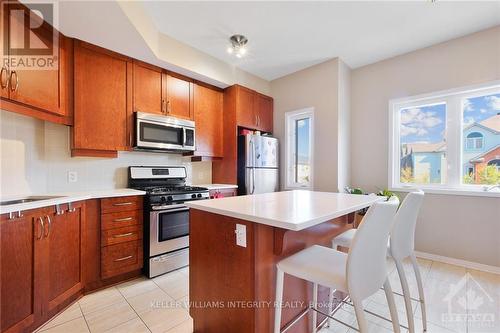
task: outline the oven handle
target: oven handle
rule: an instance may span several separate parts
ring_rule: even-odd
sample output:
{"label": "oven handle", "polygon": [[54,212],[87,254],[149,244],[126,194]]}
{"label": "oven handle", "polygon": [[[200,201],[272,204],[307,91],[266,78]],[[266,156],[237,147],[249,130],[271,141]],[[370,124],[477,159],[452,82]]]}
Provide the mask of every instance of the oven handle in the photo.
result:
{"label": "oven handle", "polygon": [[158,213],[165,213],[174,212],[185,211],[189,211],[189,208],[187,207],[182,207],[184,208],[168,209],[154,210],[151,212]]}

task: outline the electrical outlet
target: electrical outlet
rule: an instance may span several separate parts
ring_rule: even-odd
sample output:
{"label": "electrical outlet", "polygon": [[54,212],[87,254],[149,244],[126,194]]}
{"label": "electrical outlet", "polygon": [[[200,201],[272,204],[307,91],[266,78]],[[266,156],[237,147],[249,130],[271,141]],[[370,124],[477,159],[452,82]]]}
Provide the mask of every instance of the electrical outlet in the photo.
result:
{"label": "electrical outlet", "polygon": [[69,183],[73,183],[78,181],[78,175],[76,171],[68,171],[68,172],[67,176],[68,180]]}
{"label": "electrical outlet", "polygon": [[236,245],[243,247],[245,247],[247,246],[246,237],[246,226],[241,224],[236,224],[236,228],[235,232],[236,236]]}

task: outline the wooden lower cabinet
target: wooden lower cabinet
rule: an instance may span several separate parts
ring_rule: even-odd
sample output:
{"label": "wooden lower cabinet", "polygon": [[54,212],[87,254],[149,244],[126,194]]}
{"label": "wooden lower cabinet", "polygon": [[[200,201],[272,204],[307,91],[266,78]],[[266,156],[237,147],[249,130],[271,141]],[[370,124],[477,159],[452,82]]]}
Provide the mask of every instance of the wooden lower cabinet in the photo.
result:
{"label": "wooden lower cabinet", "polygon": [[49,315],[57,313],[67,300],[79,294],[83,287],[82,270],[80,262],[82,254],[82,235],[81,231],[82,227],[83,207],[82,203],[77,203],[60,215],[56,213],[52,214],[50,223],[46,220],[44,239],[47,242],[42,262],[47,271],[44,280],[47,285],[46,292],[47,292],[46,299],[44,306]]}
{"label": "wooden lower cabinet", "polygon": [[61,215],[56,214],[54,207],[49,207],[22,212],[24,216],[10,219],[8,214],[2,215],[0,222],[1,246],[1,331],[6,332],[26,332],[46,321],[79,295],[83,286],[80,261],[81,251],[81,243],[82,203],[73,204],[74,211],[65,213]]}
{"label": "wooden lower cabinet", "polygon": [[101,200],[101,279],[108,279],[126,273],[142,269],[143,265],[143,198],[138,196],[127,196],[129,197],[107,198]]}
{"label": "wooden lower cabinet", "polygon": [[[58,209],[54,206],[30,210],[12,214],[4,214],[0,216],[0,332],[32,332],[86,292],[139,275],[143,264],[142,225],[142,197],[131,196],[118,198],[96,199],[60,205]],[[110,212],[101,214],[101,208]]]}
{"label": "wooden lower cabinet", "polygon": [[9,219],[8,213],[0,216],[0,302],[1,322],[0,331],[5,332],[17,332],[26,331],[37,321],[41,321],[42,311],[42,292],[41,283],[42,271],[41,260],[43,241],[36,238],[42,231],[36,219],[43,213],[38,211],[24,212],[24,217]]}

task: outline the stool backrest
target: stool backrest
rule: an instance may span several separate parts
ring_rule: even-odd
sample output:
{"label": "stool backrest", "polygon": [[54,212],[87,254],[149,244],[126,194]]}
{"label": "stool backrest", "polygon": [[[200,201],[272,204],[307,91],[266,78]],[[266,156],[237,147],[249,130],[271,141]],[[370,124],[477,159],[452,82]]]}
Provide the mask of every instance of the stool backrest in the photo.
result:
{"label": "stool backrest", "polygon": [[414,242],[415,228],[418,215],[421,206],[424,198],[424,191],[417,191],[407,194],[396,214],[393,228],[390,237],[390,247],[391,255],[396,259],[403,259],[411,255],[414,251]]}
{"label": "stool backrest", "polygon": [[374,203],[368,210],[352,241],[348,254],[346,271],[349,294],[356,299],[363,299],[373,294],[382,287],[387,277],[386,256],[387,258],[387,245],[390,232],[393,226],[394,218],[400,201],[396,198],[385,202]]}

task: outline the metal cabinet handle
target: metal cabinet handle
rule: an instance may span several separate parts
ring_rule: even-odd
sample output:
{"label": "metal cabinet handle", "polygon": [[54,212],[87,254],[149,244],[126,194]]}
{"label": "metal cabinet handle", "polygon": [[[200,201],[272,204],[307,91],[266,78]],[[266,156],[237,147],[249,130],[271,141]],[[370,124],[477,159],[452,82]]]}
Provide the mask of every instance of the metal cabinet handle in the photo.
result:
{"label": "metal cabinet handle", "polygon": [[165,99],[162,99],[161,104],[161,112],[164,113],[166,112],[166,106]]}
{"label": "metal cabinet handle", "polygon": [[37,220],[39,223],[40,227],[39,231],[40,229],[39,236],[38,234],[36,240],[41,240],[44,234],[44,219],[42,217],[38,217]]}
{"label": "metal cabinet handle", "polygon": [[118,238],[130,236],[135,234],[134,232],[130,232],[128,233],[113,235],[113,238]]}
{"label": "metal cabinet handle", "polygon": [[133,258],[133,256],[131,255],[128,256],[120,258],[114,260],[114,262],[117,262],[127,260]]}
{"label": "metal cabinet handle", "polygon": [[121,222],[130,221],[134,218],[130,217],[125,217],[127,218],[118,218],[113,220],[113,222]]}
{"label": "metal cabinet handle", "polygon": [[124,202],[122,203],[113,203],[113,206],[124,206],[131,205],[134,203],[130,202]]}
{"label": "metal cabinet handle", "polygon": [[[10,86],[10,90],[13,92],[18,90],[19,85],[19,81],[18,76],[16,71],[14,70],[15,71],[11,71],[9,79]],[[12,79],[15,74],[16,79],[16,83],[15,86],[13,86],[12,81]]]}
{"label": "metal cabinet handle", "polygon": [[50,235],[51,229],[51,220],[49,216],[48,215],[44,216],[46,217],[48,224],[47,232],[48,233],[44,234],[45,239],[46,238]]}
{"label": "metal cabinet handle", "polygon": [[76,208],[72,206],[72,204],[70,201],[68,204],[68,212],[75,212],[76,210]]}
{"label": "metal cabinet handle", "polygon": [[170,112],[170,107],[171,109],[170,105],[170,101],[168,99],[166,102],[166,113],[169,114]]}
{"label": "metal cabinet handle", "polygon": [[[6,66],[2,66],[0,73],[0,85],[2,89],[4,89],[8,87],[9,79],[8,75],[9,76],[8,70]],[[4,85],[3,81],[3,77],[4,71],[6,74],[6,80]]]}

